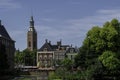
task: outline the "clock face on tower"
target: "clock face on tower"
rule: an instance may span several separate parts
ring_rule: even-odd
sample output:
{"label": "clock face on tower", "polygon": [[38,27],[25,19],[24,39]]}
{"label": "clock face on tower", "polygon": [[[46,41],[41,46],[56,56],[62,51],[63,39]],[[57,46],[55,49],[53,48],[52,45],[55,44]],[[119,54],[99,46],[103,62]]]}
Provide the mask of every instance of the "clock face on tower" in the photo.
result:
{"label": "clock face on tower", "polygon": [[29,31],[33,31],[33,28],[29,28]]}

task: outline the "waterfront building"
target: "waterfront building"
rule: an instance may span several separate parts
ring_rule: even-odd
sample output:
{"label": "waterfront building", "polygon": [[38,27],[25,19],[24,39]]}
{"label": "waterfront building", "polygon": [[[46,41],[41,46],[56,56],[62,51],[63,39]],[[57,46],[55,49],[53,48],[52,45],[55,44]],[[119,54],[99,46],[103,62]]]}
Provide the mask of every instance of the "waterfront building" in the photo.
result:
{"label": "waterfront building", "polygon": [[[49,42],[46,38],[44,45],[43,43],[42,47],[37,50],[37,44],[37,33],[34,26],[34,20],[32,15],[30,21],[30,26],[28,31],[27,34],[27,49],[31,51],[36,50],[38,51],[37,52],[37,57],[36,55],[37,59],[36,57],[37,61],[36,59],[37,63],[37,67],[42,68],[51,68],[55,66],[67,56],[72,60],[74,59],[72,58],[74,58],[76,54],[75,53],[77,52],[72,53],[74,54],[70,53],[69,54],[70,46],[68,45],[63,45],[61,39],[60,41],[56,41],[58,42],[54,45],[50,43],[52,42],[50,40]],[[71,57],[71,58],[69,57],[70,55]],[[26,56],[25,58],[27,58]]]}
{"label": "waterfront building", "polygon": [[[0,45],[4,45],[5,47],[5,53],[7,56],[6,55],[9,67],[8,70],[13,70],[14,68],[14,60],[15,46],[15,41],[13,40],[12,39],[5,28],[4,25],[3,26],[0,19]],[[1,53],[0,52],[0,54],[1,54]]]}
{"label": "waterfront building", "polygon": [[65,53],[67,49],[69,46],[70,45],[62,45],[62,42],[60,41],[58,41],[56,45],[52,45],[50,40],[49,42],[46,40],[42,47],[38,50],[37,55],[37,66],[40,68],[51,68],[55,66],[56,65],[56,61],[61,60],[63,60],[65,57]]}

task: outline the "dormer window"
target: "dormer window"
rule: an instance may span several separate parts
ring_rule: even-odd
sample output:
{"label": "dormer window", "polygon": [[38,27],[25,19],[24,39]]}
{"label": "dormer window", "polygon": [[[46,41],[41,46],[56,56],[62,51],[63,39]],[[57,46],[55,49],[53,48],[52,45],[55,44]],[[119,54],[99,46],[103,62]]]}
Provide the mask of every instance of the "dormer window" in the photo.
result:
{"label": "dormer window", "polygon": [[47,48],[44,48],[44,51],[47,51]]}
{"label": "dormer window", "polygon": [[70,49],[70,53],[73,53],[75,51],[72,49]]}

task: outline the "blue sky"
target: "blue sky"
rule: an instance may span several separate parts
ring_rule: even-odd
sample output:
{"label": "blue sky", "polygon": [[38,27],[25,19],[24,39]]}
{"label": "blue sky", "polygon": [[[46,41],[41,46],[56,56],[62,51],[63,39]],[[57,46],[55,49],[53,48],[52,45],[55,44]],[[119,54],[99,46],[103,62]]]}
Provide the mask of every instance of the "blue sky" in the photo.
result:
{"label": "blue sky", "polygon": [[120,0],[0,0],[0,18],[2,21],[2,23],[6,28],[10,35],[12,39],[16,41],[15,45],[17,50],[19,48],[21,50],[25,49],[27,45],[26,44],[27,40],[26,37],[27,35],[26,34],[29,28],[29,26],[30,16],[33,15],[34,16],[35,26],[36,29],[38,34],[38,48],[40,48],[44,43],[45,39],[47,39],[49,40],[54,44],[61,39],[63,44],[67,44],[80,47],[81,46],[84,39],[88,30],[97,25],[98,26],[102,26],[106,21],[110,21],[111,19],[116,18],[119,20],[120,20]]}

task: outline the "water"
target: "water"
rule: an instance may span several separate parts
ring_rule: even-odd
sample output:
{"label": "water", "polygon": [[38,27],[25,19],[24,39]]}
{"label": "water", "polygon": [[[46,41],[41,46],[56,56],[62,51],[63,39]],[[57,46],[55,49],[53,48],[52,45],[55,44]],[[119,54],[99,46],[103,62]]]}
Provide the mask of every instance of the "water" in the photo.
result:
{"label": "water", "polygon": [[48,80],[48,73],[46,72],[35,72],[35,74],[29,75],[21,75],[18,77],[16,77],[12,80]]}
{"label": "water", "polygon": [[19,77],[16,77],[12,80],[48,80],[48,77],[46,76],[34,75],[23,75]]}
{"label": "water", "polygon": [[12,80],[36,80],[38,79],[34,76],[22,76],[18,77],[16,77]]}

